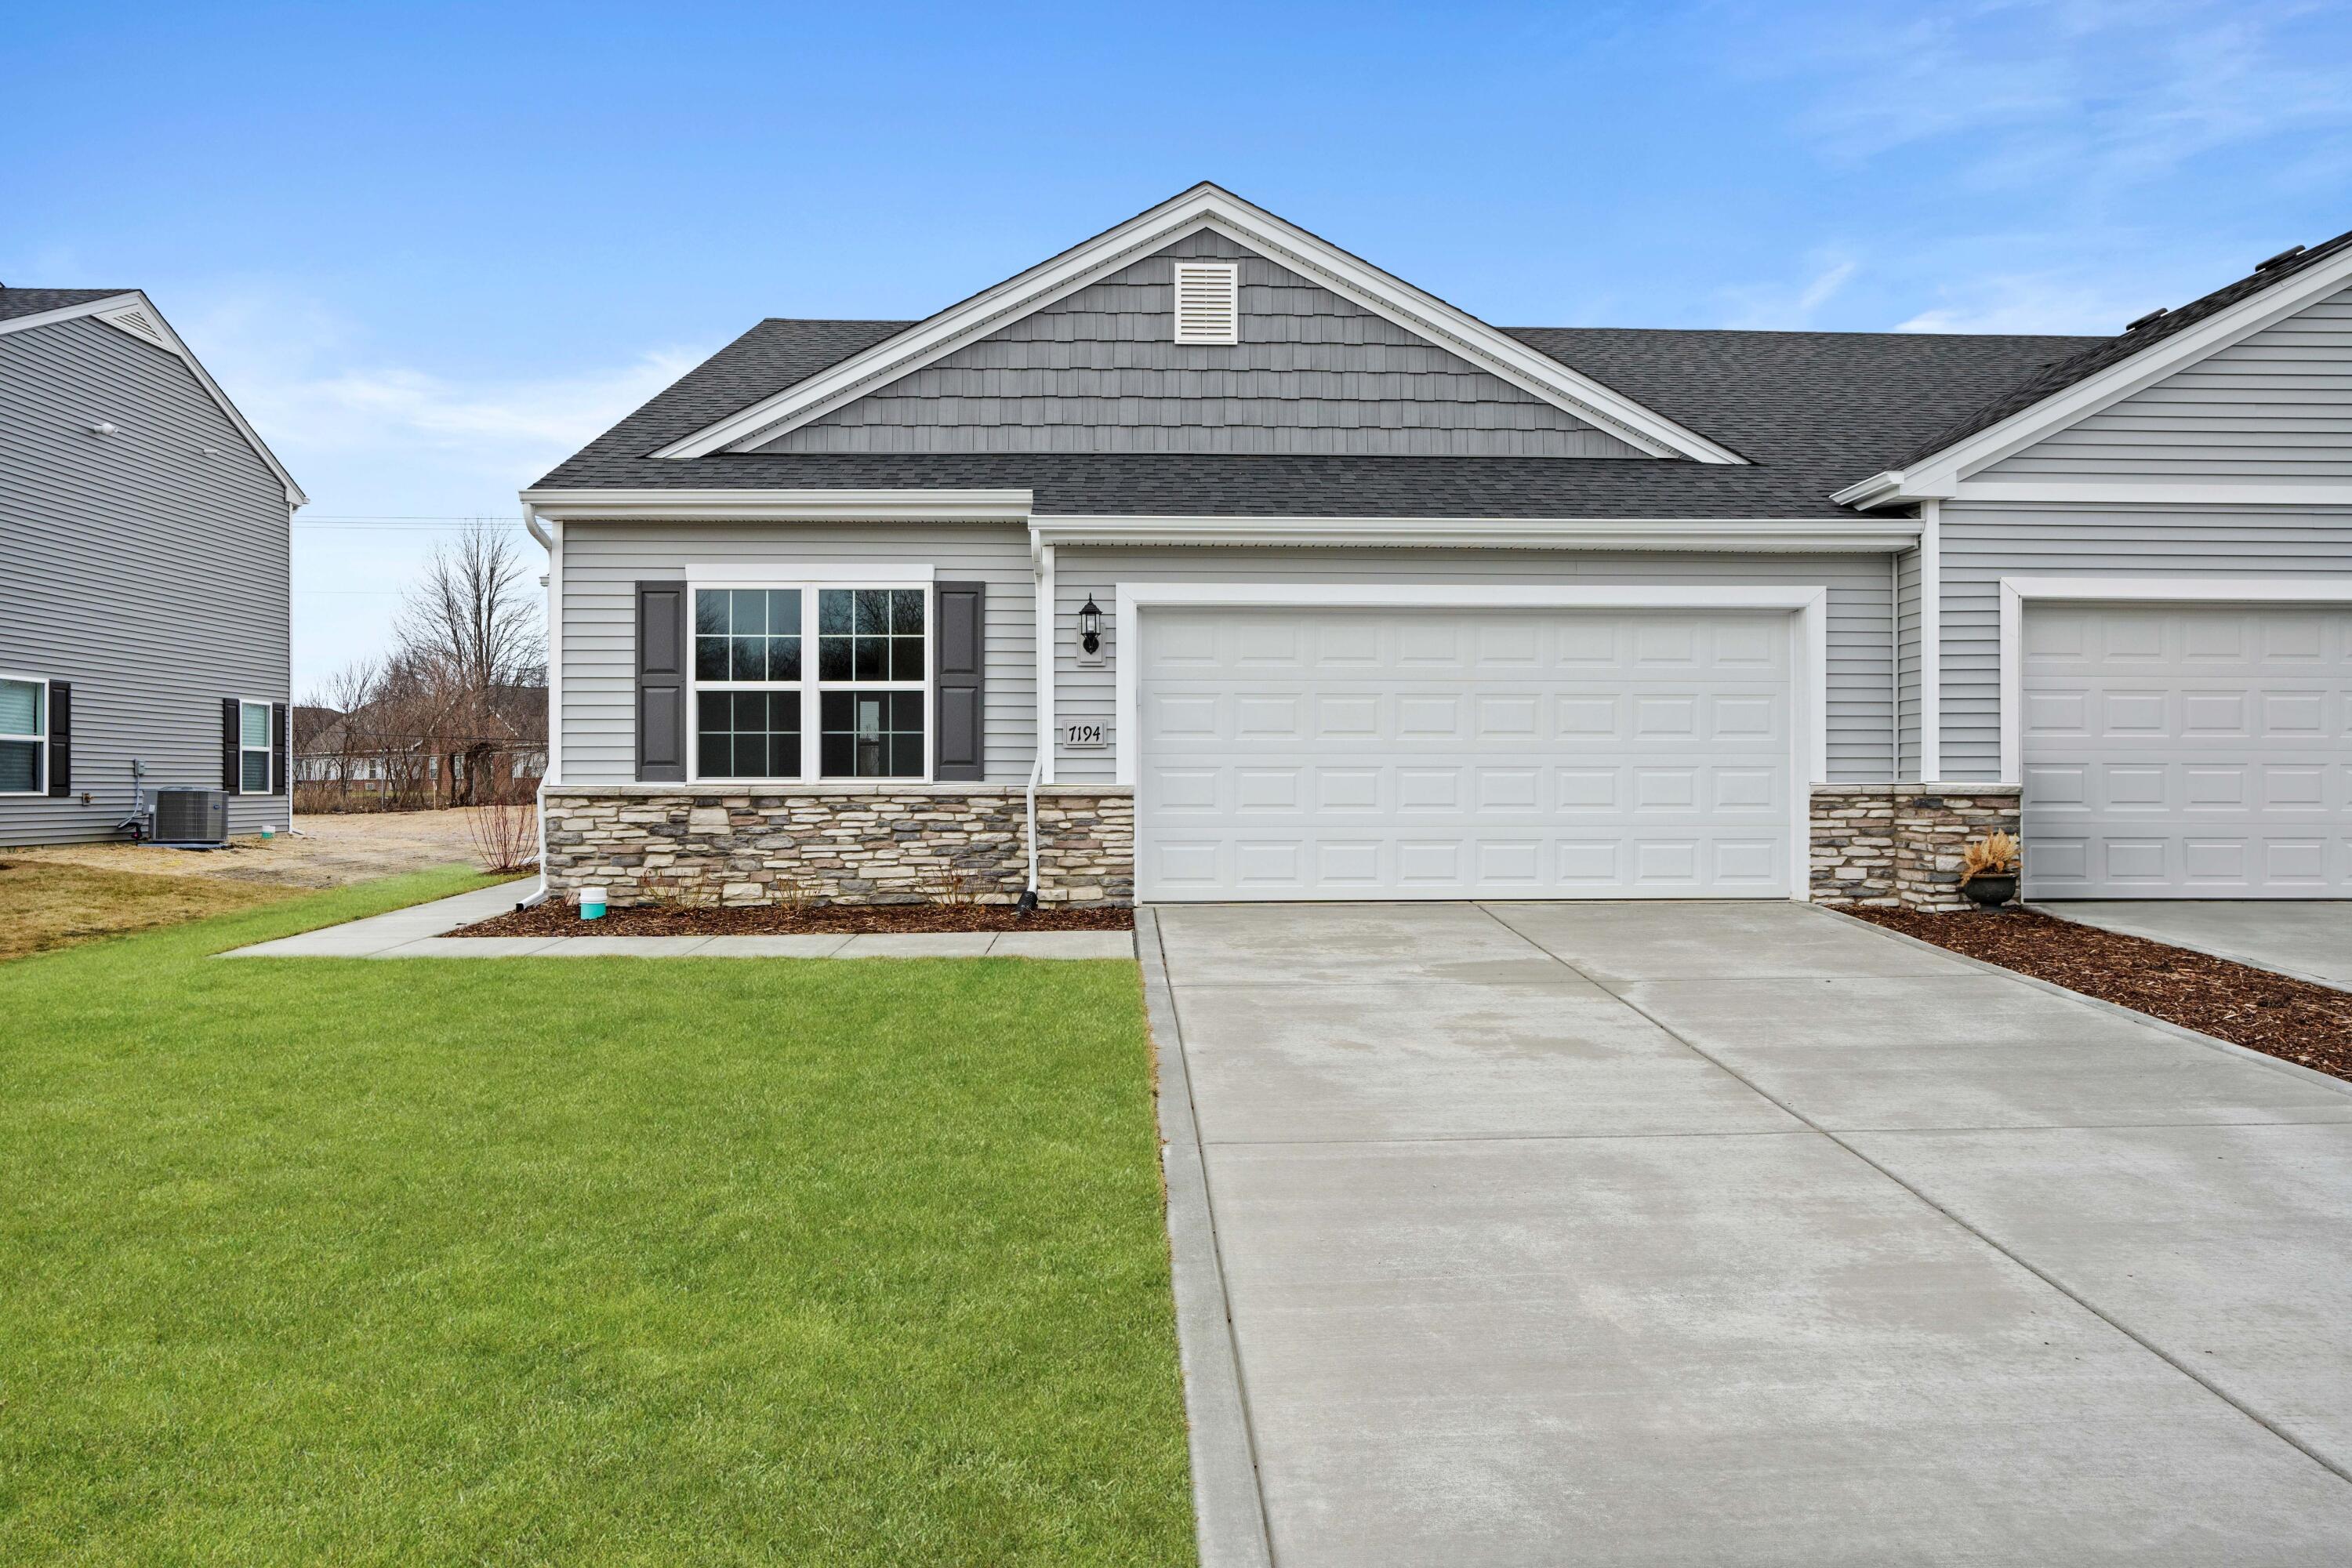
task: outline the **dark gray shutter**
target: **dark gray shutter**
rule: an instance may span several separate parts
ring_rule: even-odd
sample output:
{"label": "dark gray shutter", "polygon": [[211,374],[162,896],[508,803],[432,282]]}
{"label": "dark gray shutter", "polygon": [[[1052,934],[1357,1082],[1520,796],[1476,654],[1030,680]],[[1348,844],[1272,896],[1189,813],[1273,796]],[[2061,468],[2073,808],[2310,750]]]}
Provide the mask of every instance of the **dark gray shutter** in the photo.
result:
{"label": "dark gray shutter", "polygon": [[984,584],[978,582],[941,582],[935,584],[934,650],[935,778],[943,781],[979,781],[984,778]]}
{"label": "dark gray shutter", "polygon": [[288,790],[289,731],[288,705],[275,702],[272,706],[272,732],[271,793],[274,796],[286,795]]}
{"label": "dark gray shutter", "polygon": [[682,782],[686,779],[685,740],[687,588],[677,582],[637,582],[636,586],[636,699],[635,778],[649,782]]}
{"label": "dark gray shutter", "polygon": [[68,682],[53,680],[48,683],[47,700],[48,718],[48,768],[47,793],[51,797],[63,798],[71,795],[71,688]]}
{"label": "dark gray shutter", "polygon": [[240,753],[240,702],[236,698],[223,699],[223,727],[222,788],[233,795],[238,793],[241,787]]}

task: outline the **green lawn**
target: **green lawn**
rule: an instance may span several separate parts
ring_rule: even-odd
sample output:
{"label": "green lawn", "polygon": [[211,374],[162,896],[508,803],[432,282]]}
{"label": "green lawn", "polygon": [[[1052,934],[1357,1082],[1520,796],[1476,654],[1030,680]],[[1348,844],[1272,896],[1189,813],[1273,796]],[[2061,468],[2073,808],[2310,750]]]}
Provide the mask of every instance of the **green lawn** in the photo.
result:
{"label": "green lawn", "polygon": [[212,961],[210,952],[480,884],[453,869],[358,888],[0,965],[0,1563],[1181,1563],[1193,1557],[1184,1436],[1138,984],[1130,965],[1085,963],[692,961]]}

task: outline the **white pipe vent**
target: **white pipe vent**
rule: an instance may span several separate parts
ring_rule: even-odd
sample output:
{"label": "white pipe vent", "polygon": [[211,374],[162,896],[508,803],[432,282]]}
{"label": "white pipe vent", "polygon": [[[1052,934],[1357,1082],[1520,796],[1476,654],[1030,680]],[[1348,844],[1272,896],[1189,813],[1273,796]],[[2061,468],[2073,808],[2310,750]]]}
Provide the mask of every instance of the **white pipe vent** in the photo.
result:
{"label": "white pipe vent", "polygon": [[1174,342],[1180,344],[1233,344],[1238,342],[1238,294],[1237,266],[1232,262],[1174,262]]}

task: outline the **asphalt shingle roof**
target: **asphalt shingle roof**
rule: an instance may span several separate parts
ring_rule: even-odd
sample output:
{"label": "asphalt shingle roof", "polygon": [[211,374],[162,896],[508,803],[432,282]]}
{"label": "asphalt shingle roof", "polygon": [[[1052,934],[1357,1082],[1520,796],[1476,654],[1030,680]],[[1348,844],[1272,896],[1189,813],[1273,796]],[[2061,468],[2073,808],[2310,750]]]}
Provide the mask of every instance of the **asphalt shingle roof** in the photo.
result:
{"label": "asphalt shingle roof", "polygon": [[131,292],[125,289],[75,289],[0,287],[0,320],[16,319]]}
{"label": "asphalt shingle roof", "polygon": [[908,321],[770,319],[754,327],[539,481],[544,489],[1031,488],[1039,515],[1259,515],[1659,518],[1820,518],[1841,514],[1827,498],[2011,385],[2105,340],[2063,337],[1606,329],[1506,329],[1525,343],[1741,452],[1748,466],[1609,458],[1391,458],[1191,454],[719,454],[681,462],[646,455],[894,334]]}
{"label": "asphalt shingle roof", "polygon": [[2087,348],[2007,388],[1955,424],[1937,431],[1885,468],[1898,468],[1925,459],[2256,294],[2352,245],[2351,230],[2244,277],[2137,328],[2110,338],[2094,340]]}

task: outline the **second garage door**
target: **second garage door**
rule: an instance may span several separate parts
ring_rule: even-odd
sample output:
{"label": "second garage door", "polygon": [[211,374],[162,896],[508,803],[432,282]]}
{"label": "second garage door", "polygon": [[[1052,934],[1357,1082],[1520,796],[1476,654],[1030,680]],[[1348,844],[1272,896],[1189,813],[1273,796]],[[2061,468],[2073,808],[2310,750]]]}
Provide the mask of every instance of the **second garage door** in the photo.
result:
{"label": "second garage door", "polygon": [[2046,603],[2025,610],[2021,726],[2026,893],[2037,898],[2352,898],[2352,608],[2282,606],[2074,605]]}
{"label": "second garage door", "polygon": [[1138,705],[1138,892],[1145,900],[1790,896],[1792,834],[1790,617],[1784,613],[1153,608],[1141,614]]}

